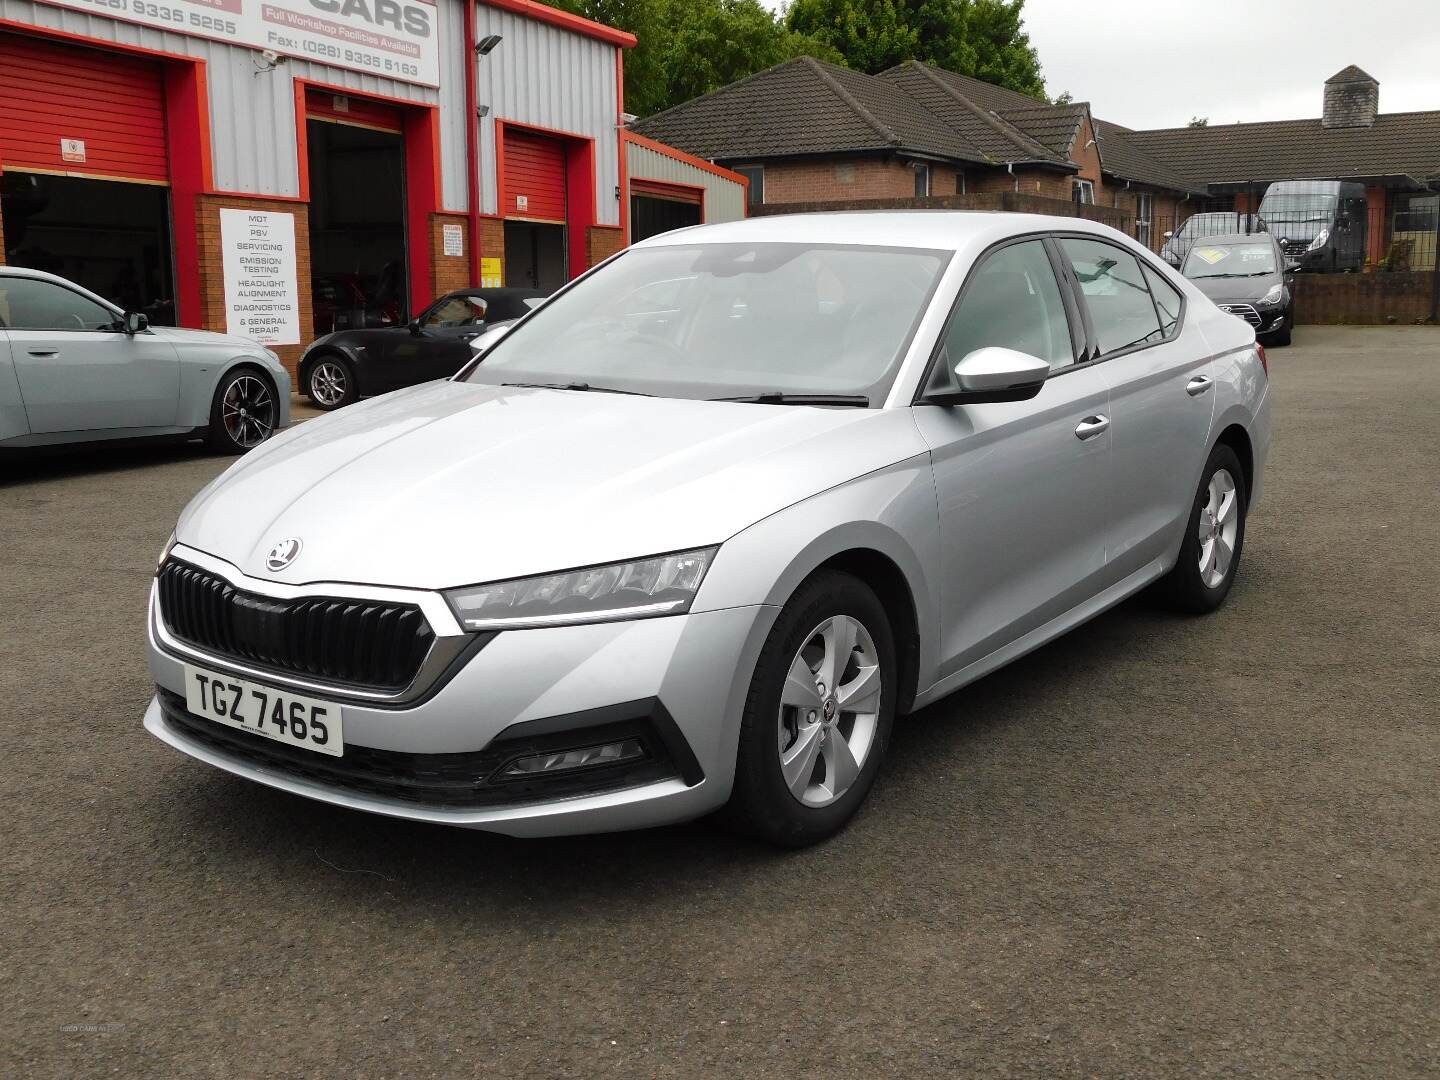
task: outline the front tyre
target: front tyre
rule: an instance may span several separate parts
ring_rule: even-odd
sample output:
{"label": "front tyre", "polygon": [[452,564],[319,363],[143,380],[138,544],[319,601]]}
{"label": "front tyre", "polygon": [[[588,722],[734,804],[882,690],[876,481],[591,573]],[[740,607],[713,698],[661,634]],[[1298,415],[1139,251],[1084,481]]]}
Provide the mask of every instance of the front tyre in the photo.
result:
{"label": "front tyre", "polygon": [[809,579],[783,608],[760,653],[742,720],[734,791],[723,816],[744,831],[778,845],[799,848],[819,841],[841,829],[863,802],[881,766],[893,723],[897,688],[897,669],[892,631],[883,606],[868,585],[848,574],[826,571]]}
{"label": "front tyre", "polygon": [[326,353],[311,363],[304,377],[304,391],[314,405],[323,410],[331,411],[352,403],[359,397],[353,368],[346,360],[336,355]]}
{"label": "front tyre", "polygon": [[214,451],[230,454],[241,454],[259,445],[275,431],[279,413],[279,405],[274,388],[268,378],[255,369],[241,367],[226,373],[217,387],[213,402],[206,441]]}
{"label": "front tyre", "polygon": [[1228,595],[1238,568],[1244,543],[1248,498],[1244,472],[1233,449],[1220,443],[1212,451],[1205,467],[1188,522],[1177,565],[1161,583],[1168,600],[1177,610],[1199,614],[1216,610]]}

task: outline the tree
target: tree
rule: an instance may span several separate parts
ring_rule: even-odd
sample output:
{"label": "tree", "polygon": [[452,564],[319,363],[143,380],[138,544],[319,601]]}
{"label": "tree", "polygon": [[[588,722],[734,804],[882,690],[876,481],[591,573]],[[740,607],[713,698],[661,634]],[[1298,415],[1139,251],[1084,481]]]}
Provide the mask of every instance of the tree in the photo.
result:
{"label": "tree", "polygon": [[838,63],[843,61],[839,53],[827,44],[790,29],[758,0],[551,0],[556,6],[635,34],[638,43],[625,57],[625,98],[627,111],[645,116],[706,93],[798,55],[811,55]]}
{"label": "tree", "polygon": [[1193,116],[1188,122],[1187,126],[1193,128],[1202,128],[1210,126],[1208,117]]}
{"label": "tree", "polygon": [[1043,79],[1037,55],[1024,30],[1022,18],[1024,0],[796,0],[785,15],[788,29],[832,46],[850,67],[872,74],[906,61],[916,60],[984,80],[1045,100]]}

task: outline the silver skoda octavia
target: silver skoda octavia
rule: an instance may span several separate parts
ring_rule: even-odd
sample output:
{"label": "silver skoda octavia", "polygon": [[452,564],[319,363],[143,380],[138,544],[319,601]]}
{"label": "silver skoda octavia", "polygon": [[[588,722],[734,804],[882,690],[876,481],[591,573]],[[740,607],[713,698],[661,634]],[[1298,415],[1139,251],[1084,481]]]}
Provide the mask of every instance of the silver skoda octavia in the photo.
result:
{"label": "silver skoda octavia", "polygon": [[1233,584],[1271,436],[1265,358],[1246,323],[1224,314],[1160,260],[1113,229],[1087,221],[1000,214],[880,213],[770,218],[678,231],[637,244],[557,293],[452,379],[377,398],[279,436],[247,455],[191,502],[161,558],[149,607],[149,656],[157,691],[143,722],[154,735],[198,760],[297,795],[391,816],[532,836],[645,827],[720,812],[764,839],[795,846],[825,838],[853,816],[881,768],[895,718],[943,697],[1150,585],[1191,613],[1217,608]]}

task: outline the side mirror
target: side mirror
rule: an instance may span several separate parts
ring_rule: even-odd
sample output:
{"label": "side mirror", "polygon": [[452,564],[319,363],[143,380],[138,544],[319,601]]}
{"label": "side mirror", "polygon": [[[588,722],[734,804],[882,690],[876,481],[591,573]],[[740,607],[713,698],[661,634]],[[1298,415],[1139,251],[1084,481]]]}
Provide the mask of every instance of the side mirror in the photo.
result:
{"label": "side mirror", "polygon": [[1174,235],[1174,231],[1166,231],[1162,234],[1166,240],[1172,239]]}
{"label": "side mirror", "polygon": [[418,318],[409,322],[407,327],[411,335],[416,336],[422,336],[424,332]]}
{"label": "side mirror", "polygon": [[492,347],[511,330],[513,323],[504,323],[491,327],[470,340],[472,352],[475,356],[479,356]]}
{"label": "side mirror", "polygon": [[142,313],[134,312],[126,312],[123,318],[123,331],[128,335],[133,336],[147,330],[149,326],[148,317]]}
{"label": "side mirror", "polygon": [[951,370],[953,381],[951,387],[926,394],[927,400],[943,405],[955,405],[1018,401],[1031,399],[1039,393],[1051,370],[1050,365],[1044,360],[1022,352],[1002,347],[985,347],[972,352],[956,363]]}

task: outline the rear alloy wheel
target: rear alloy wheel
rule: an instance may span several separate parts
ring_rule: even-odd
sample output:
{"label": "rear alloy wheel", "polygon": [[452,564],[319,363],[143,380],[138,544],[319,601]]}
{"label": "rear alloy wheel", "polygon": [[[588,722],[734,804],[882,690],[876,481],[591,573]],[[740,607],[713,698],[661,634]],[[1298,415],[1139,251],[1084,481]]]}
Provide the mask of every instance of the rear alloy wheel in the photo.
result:
{"label": "rear alloy wheel", "polygon": [[782,846],[801,848],[839,831],[863,802],[881,765],[893,721],[898,677],[892,633],[883,607],[871,589],[852,575],[828,571],[809,579],[783,609],[769,635],[756,666],[742,724],[734,790],[723,816],[746,832]]}
{"label": "rear alloy wheel", "polygon": [[249,369],[240,369],[225,376],[217,390],[213,406],[207,440],[212,448],[221,452],[235,454],[243,453],[259,445],[274,433],[278,418],[278,404],[273,387],[265,377]]}
{"label": "rear alloy wheel", "polygon": [[1224,601],[1234,581],[1244,543],[1248,497],[1243,471],[1235,452],[1223,443],[1212,451],[1190,515],[1177,564],[1162,584],[1173,606],[1183,611],[1201,613],[1212,611]]}
{"label": "rear alloy wheel", "polygon": [[305,390],[306,394],[317,407],[328,411],[337,409],[354,401],[357,396],[354,376],[349,364],[337,357],[324,356],[313,363],[307,372]]}

